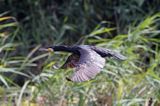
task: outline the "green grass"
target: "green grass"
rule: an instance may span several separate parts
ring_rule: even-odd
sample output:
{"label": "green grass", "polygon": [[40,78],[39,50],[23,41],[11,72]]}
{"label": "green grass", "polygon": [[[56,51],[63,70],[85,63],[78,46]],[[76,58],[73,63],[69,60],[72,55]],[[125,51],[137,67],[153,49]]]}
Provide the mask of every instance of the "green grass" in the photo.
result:
{"label": "green grass", "polygon": [[[60,12],[61,18],[55,12],[53,16],[47,15],[52,13],[40,4],[42,3],[37,0],[33,1],[28,0],[21,3],[25,6],[29,5],[31,7],[25,12],[22,11],[25,7],[13,12],[13,16],[7,16],[5,13],[0,14],[0,78],[1,85],[0,90],[0,103],[5,104],[3,103],[8,102],[8,105],[13,104],[13,99],[18,106],[30,104],[35,105],[46,104],[43,106],[52,106],[56,104],[59,106],[96,106],[108,104],[115,106],[143,106],[149,98],[152,98],[155,106],[160,103],[160,75],[159,71],[160,63],[160,50],[159,25],[160,13],[157,13],[156,7],[158,4],[155,0],[153,3],[155,7],[146,4],[149,3],[142,0],[138,1],[132,0],[129,2],[122,1],[118,2],[105,1],[99,2],[95,0],[91,2],[90,0],[82,1],[79,0],[76,2],[72,0],[69,2],[63,2],[61,6],[55,7],[55,11]],[[72,74],[72,69],[67,70],[59,69],[52,69],[53,65],[61,66],[68,55],[67,53],[47,53],[39,52],[38,49],[43,46],[65,44],[71,45],[75,43],[78,44],[88,44],[111,49],[119,51],[127,57],[127,61],[119,61],[111,58],[107,58],[107,62],[102,72],[93,80],[81,83],[75,83],[69,82],[64,78]],[[12,80],[16,75],[21,75],[27,79],[22,87],[20,87]],[[12,17],[20,11],[26,15],[25,19],[19,21],[14,17]],[[8,0],[9,6],[16,8],[14,5],[20,5]],[[103,14],[107,15],[108,20],[103,18]],[[5,76],[7,72],[13,73],[9,76]],[[147,5],[147,11],[142,7]],[[108,4],[108,7],[102,6],[104,4]],[[116,16],[115,20],[110,20],[115,16]],[[112,8],[115,13],[112,13]],[[48,8],[51,9],[50,4]],[[70,8],[66,8],[67,5]],[[115,5],[117,3],[120,5]]]}

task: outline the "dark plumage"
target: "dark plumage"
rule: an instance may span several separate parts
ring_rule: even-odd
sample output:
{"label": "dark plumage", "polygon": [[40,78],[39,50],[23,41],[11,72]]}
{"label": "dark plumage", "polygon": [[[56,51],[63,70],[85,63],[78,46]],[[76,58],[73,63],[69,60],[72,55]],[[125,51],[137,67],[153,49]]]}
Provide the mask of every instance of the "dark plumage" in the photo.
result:
{"label": "dark plumage", "polygon": [[105,65],[105,58],[103,57],[113,57],[120,60],[125,60],[126,58],[126,57],[117,52],[111,51],[113,50],[98,47],[86,45],[79,45],[75,46],[53,46],[46,49],[42,49],[40,50],[51,51],[63,51],[72,53],[68,58],[64,64],[61,68],[69,68],[67,67],[75,68],[75,72],[74,73],[71,77],[72,78],[66,78],[69,80],[75,82],[81,82],[89,80],[94,78],[101,70]]}

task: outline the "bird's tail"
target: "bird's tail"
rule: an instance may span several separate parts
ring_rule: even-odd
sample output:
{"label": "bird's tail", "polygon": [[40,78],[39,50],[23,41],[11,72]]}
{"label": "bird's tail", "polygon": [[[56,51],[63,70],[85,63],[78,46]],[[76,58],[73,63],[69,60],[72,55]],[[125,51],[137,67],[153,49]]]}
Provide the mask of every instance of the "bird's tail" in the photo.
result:
{"label": "bird's tail", "polygon": [[128,58],[118,52],[108,49],[99,47],[92,46],[92,48],[91,46],[92,50],[96,51],[97,53],[103,57],[113,57],[120,60],[125,60]]}
{"label": "bird's tail", "polygon": [[120,60],[126,60],[127,58],[127,57],[117,52],[112,52],[111,56],[112,54],[112,58],[113,57]]}

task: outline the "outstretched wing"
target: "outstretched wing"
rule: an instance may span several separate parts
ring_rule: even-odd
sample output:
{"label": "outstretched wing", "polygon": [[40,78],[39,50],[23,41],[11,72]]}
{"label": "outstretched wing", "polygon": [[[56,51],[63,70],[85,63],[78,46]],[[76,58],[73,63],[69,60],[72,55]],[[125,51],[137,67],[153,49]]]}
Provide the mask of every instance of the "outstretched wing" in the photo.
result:
{"label": "outstretched wing", "polygon": [[127,58],[121,54],[112,50],[104,48],[99,47],[91,46],[92,51],[93,50],[103,57],[113,57],[120,60],[126,60]]}
{"label": "outstretched wing", "polygon": [[105,63],[105,59],[103,58],[98,54],[94,51],[88,48],[81,48],[80,50],[79,48],[80,56],[79,61],[77,63],[75,69],[75,71],[71,78],[68,79],[74,82],[81,82],[89,80],[95,77],[101,70],[104,67]]}

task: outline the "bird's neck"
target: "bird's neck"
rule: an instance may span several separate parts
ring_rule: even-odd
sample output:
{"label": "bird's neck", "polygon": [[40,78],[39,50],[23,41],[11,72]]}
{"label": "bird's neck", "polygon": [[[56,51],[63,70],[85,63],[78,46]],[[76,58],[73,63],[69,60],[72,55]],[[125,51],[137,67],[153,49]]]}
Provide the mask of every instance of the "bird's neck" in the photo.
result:
{"label": "bird's neck", "polygon": [[75,50],[71,47],[70,46],[66,46],[60,45],[62,46],[57,46],[51,47],[55,50],[53,51],[59,51],[70,52],[74,53]]}

